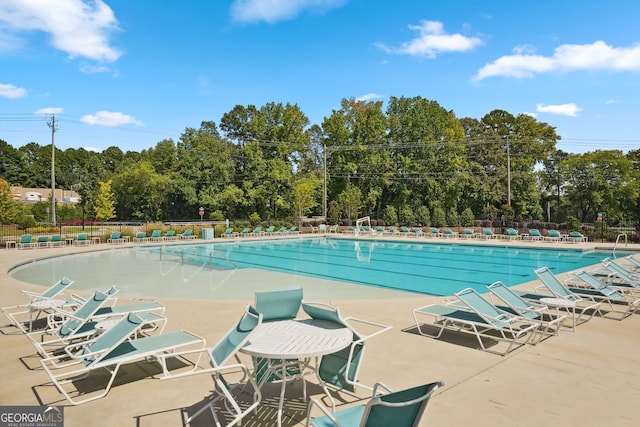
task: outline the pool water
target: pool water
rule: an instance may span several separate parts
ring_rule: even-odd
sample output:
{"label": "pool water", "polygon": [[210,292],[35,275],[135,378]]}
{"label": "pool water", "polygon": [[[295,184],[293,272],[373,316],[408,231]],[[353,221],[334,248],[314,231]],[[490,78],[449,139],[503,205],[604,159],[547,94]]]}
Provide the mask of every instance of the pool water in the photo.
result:
{"label": "pool water", "polygon": [[215,268],[256,268],[361,284],[436,295],[451,295],[469,286],[484,293],[487,285],[499,280],[508,285],[521,284],[535,279],[534,269],[546,266],[557,274],[596,264],[610,254],[603,252],[559,249],[555,250],[426,243],[409,243],[322,238],[282,241],[257,242],[249,244],[213,244],[179,248],[169,247],[163,249],[165,255],[179,256],[185,262],[194,264],[208,263]]}
{"label": "pool water", "polygon": [[610,253],[604,252],[551,248],[538,249],[429,242],[403,242],[319,237],[253,241],[237,241],[176,245],[143,246],[105,250],[52,258],[29,263],[13,269],[10,273],[16,279],[48,286],[63,275],[75,279],[74,287],[92,289],[115,286],[128,294],[190,298],[251,298],[257,289],[312,285],[322,291],[315,296],[323,298],[360,298],[368,296],[390,296],[380,291],[414,292],[442,296],[451,295],[467,287],[486,293],[486,286],[499,280],[508,285],[515,285],[535,280],[533,269],[546,266],[557,274],[597,264]]}

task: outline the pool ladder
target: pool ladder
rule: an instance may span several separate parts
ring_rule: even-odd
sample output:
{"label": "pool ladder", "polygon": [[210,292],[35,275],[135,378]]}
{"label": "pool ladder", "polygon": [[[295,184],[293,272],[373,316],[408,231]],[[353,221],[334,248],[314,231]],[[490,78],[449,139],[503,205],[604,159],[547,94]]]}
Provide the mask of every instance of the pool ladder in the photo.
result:
{"label": "pool ladder", "polygon": [[615,259],[615,252],[617,248],[620,238],[624,236],[625,246],[626,248],[628,245],[627,235],[626,233],[622,233],[617,235],[615,244],[613,249],[612,254],[614,257]]}

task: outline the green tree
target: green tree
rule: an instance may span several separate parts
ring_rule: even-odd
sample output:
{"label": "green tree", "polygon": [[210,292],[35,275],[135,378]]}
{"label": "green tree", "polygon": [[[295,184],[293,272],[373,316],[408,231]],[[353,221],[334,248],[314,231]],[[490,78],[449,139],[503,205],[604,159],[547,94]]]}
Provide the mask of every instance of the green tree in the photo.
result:
{"label": "green tree", "polygon": [[472,226],[474,223],[475,216],[470,208],[465,208],[462,212],[460,216],[460,225],[463,226]]}
{"label": "green tree", "polygon": [[569,212],[583,222],[594,222],[598,212],[607,212],[608,218],[626,218],[629,212],[633,212],[640,192],[639,183],[631,161],[619,150],[598,150],[594,152],[571,155],[560,164],[565,178],[564,191],[573,211]]}
{"label": "green tree", "polygon": [[96,196],[95,195],[93,206],[95,218],[101,221],[107,221],[115,217],[116,213],[114,203],[115,194],[112,191],[112,179],[105,182],[99,182],[99,187]]}
{"label": "green tree", "polygon": [[362,205],[362,194],[359,188],[353,185],[348,185],[343,192],[338,195],[338,202],[344,215],[348,219],[350,223],[357,219]]}
{"label": "green tree", "polygon": [[22,214],[22,210],[19,202],[15,201],[8,182],[4,179],[0,179],[0,224],[6,224],[17,223]]}
{"label": "green tree", "polygon": [[156,173],[149,161],[141,161],[115,176],[113,180],[113,190],[116,195],[115,204],[120,219],[135,219],[152,221],[163,219],[165,214],[170,208],[171,201],[167,198],[172,189],[172,181],[170,177]]}
{"label": "green tree", "polygon": [[320,184],[319,180],[312,178],[301,178],[294,184],[293,191],[293,200],[292,204],[297,218],[301,218],[307,215],[309,211],[319,204],[315,196],[316,191]]}
{"label": "green tree", "polygon": [[340,110],[334,110],[331,116],[324,119],[322,126],[327,147],[327,172],[329,177],[328,190],[330,199],[334,199],[350,185],[357,187],[364,198],[362,207],[369,213],[379,217],[382,212],[382,205],[386,176],[392,173],[391,157],[387,145],[387,136],[388,121],[382,110],[382,101],[368,102],[358,101],[354,99],[342,99]]}
{"label": "green tree", "polygon": [[395,164],[393,168],[396,176],[390,185],[390,191],[395,195],[396,205],[408,205],[416,207],[422,205],[431,207],[434,201],[438,201],[446,207],[456,206],[462,197],[461,171],[466,169],[466,163],[463,128],[453,112],[445,109],[436,102],[419,97],[410,98],[402,97],[391,97],[387,109],[389,121],[388,143],[393,146]]}
{"label": "green tree", "polygon": [[310,122],[297,105],[274,103],[269,103],[258,109],[252,105],[245,107],[238,105],[231,111],[224,114],[220,122],[220,128],[230,140],[239,146],[239,154],[236,160],[237,182],[242,182],[242,189],[246,198],[245,212],[256,211],[263,217],[278,218],[279,209],[288,207],[286,200],[292,200],[291,195],[294,173],[298,168],[302,153],[309,152],[309,134],[304,130]]}

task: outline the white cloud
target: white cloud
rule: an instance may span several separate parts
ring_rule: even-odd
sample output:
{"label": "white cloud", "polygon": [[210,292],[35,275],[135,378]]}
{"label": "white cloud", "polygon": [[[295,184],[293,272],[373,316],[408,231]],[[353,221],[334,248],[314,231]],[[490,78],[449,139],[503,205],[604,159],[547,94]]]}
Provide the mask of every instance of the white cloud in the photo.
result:
{"label": "white cloud", "polygon": [[103,0],[59,0],[53,1],[31,0],[1,0],[0,5],[0,32],[3,38],[19,35],[28,31],[39,31],[47,33],[51,36],[51,43],[55,48],[67,53],[71,58],[82,57],[96,61],[113,62],[121,56],[121,52],[111,46],[109,37],[112,32],[119,30],[117,21],[111,8],[105,4]]}
{"label": "white cloud", "polygon": [[340,7],[345,4],[348,0],[234,0],[231,6],[231,15],[236,21],[245,22],[255,22],[264,21],[270,23],[294,18],[302,11],[306,9],[314,9],[322,11],[334,8]]}
{"label": "white cloud", "polygon": [[614,104],[620,102],[616,99],[609,99],[604,103],[607,105]]}
{"label": "white cloud", "polygon": [[132,124],[140,127],[143,123],[132,116],[123,114],[119,112],[99,111],[93,115],[89,114],[82,117],[79,119],[84,123],[90,125],[109,127],[114,127]]}
{"label": "white cloud", "polygon": [[20,98],[26,96],[27,92],[25,88],[15,86],[11,84],[4,84],[0,83],[0,97],[11,98],[9,99]]}
{"label": "white cloud", "polygon": [[404,54],[415,56],[423,56],[429,58],[435,58],[437,54],[448,52],[465,52],[473,49],[483,44],[482,39],[475,37],[470,37],[460,34],[447,34],[444,30],[443,23],[434,21],[421,21],[420,25],[408,25],[409,29],[419,32],[419,36],[409,41],[404,43],[399,47],[390,47],[381,43],[375,45],[389,53]]}
{"label": "white cloud", "polygon": [[105,73],[112,72],[110,68],[104,65],[99,65],[86,63],[82,63],[79,68],[82,73],[89,74]]}
{"label": "white cloud", "polygon": [[529,48],[516,47],[513,55],[502,56],[493,62],[482,67],[473,79],[480,80],[490,77],[499,76],[518,78],[531,78],[536,74],[555,71],[564,72],[584,70],[633,71],[640,71],[640,44],[629,47],[613,47],[601,41],[597,41],[592,44],[579,45],[571,44],[562,45],[556,48],[553,55],[549,57],[533,54]]}
{"label": "white cloud", "polygon": [[61,107],[47,107],[38,110],[33,113],[35,114],[42,115],[55,114],[59,114],[63,112],[65,110]]}
{"label": "white cloud", "polygon": [[357,101],[364,102],[376,99],[379,99],[383,97],[384,96],[374,93],[370,93],[356,98]]}
{"label": "white cloud", "polygon": [[527,115],[534,118],[537,118],[538,114],[533,112],[524,112],[521,114]]}
{"label": "white cloud", "polygon": [[553,105],[545,105],[541,103],[536,105],[536,109],[538,112],[554,114],[559,115],[563,115],[573,117],[577,116],[578,111],[579,112],[583,110],[574,103],[561,104]]}

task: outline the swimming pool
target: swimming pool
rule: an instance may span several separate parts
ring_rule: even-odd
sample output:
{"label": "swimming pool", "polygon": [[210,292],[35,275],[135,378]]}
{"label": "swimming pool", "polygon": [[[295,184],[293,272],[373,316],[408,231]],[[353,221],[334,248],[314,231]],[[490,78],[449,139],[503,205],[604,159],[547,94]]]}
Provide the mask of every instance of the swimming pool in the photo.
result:
{"label": "swimming pool", "polygon": [[552,248],[541,249],[426,242],[407,242],[319,237],[275,240],[239,241],[176,245],[143,246],[128,248],[120,248],[53,258],[23,265],[12,270],[9,274],[19,280],[46,285],[62,276],[74,277],[77,286],[87,290],[115,285],[128,294],[192,298],[252,298],[254,291],[263,288],[313,285],[321,298],[360,298],[370,296],[390,296],[384,291],[419,293],[446,296],[468,287],[485,293],[487,285],[499,280],[508,285],[515,285],[534,280],[533,269],[546,266],[556,273],[566,272],[598,263],[610,253]]}

